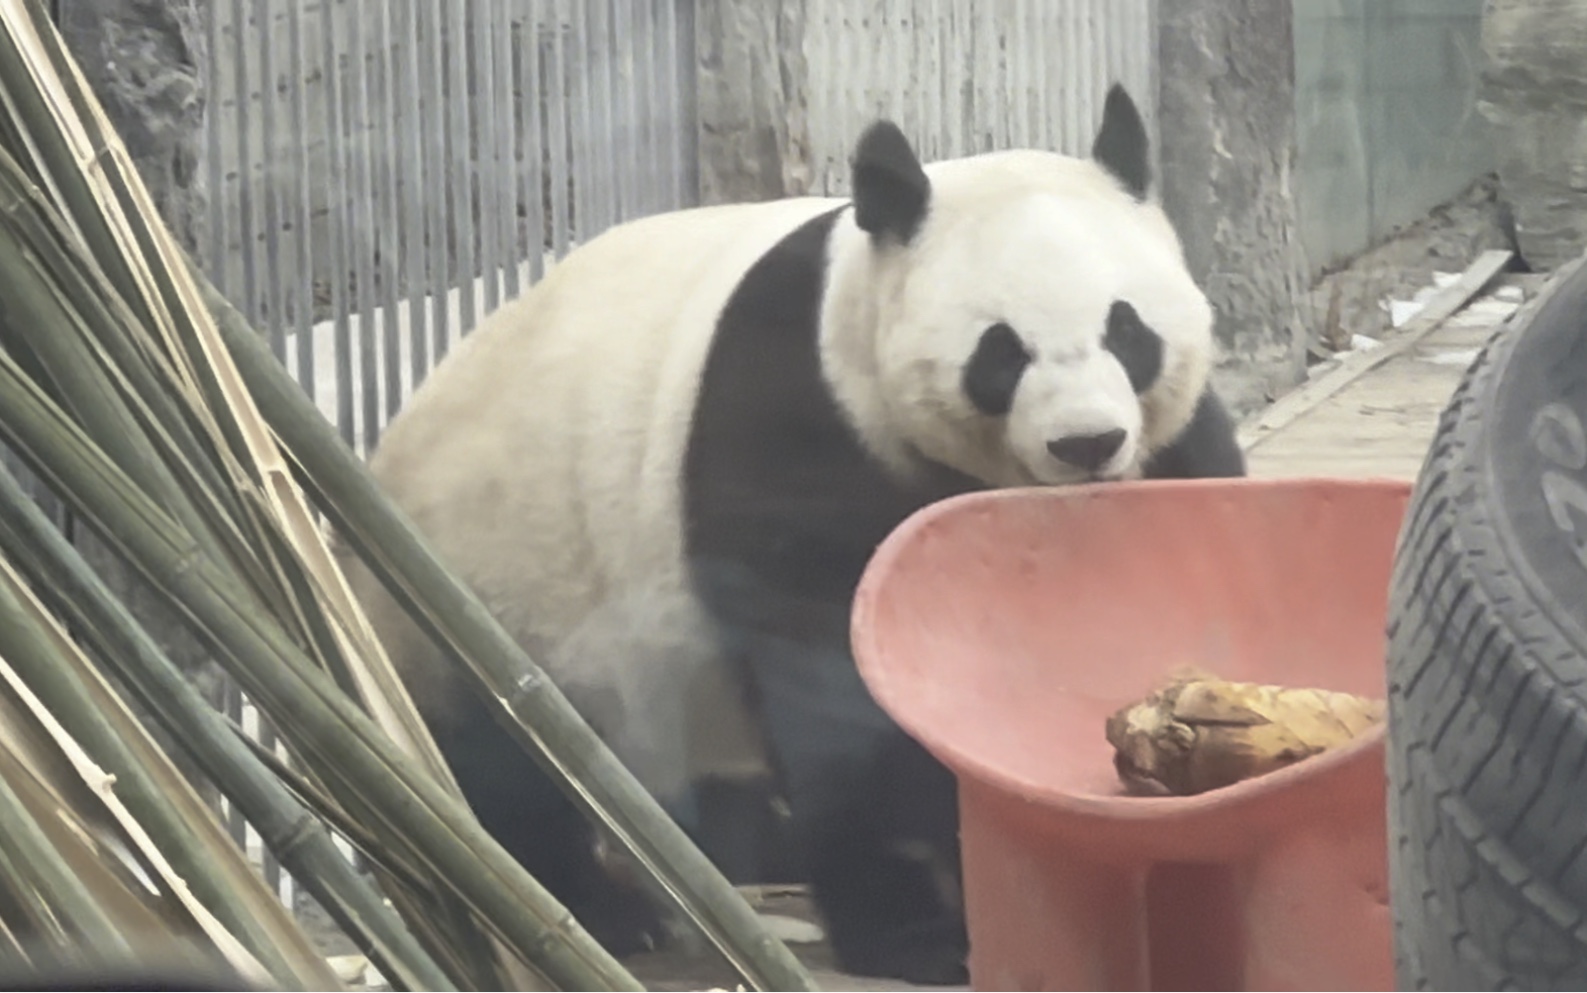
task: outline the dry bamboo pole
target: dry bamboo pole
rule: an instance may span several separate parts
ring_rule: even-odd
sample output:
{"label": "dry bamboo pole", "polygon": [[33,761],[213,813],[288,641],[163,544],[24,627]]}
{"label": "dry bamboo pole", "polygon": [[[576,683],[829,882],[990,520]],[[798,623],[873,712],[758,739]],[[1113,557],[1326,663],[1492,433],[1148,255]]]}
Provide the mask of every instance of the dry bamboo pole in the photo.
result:
{"label": "dry bamboo pole", "polygon": [[756,913],[623,765],[470,590],[439,562],[422,538],[230,304],[194,267],[228,348],[256,403],[298,468],[301,481],[331,521],[415,620],[468,671],[498,719],[585,810],[601,820],[696,923],[746,981],[759,990],[814,990],[815,982],[783,943],[767,932]]}
{"label": "dry bamboo pole", "polygon": [[330,974],[305,937],[297,931],[294,942],[281,932],[280,906],[266,907],[274,915],[256,914],[251,897],[274,898],[259,881],[251,894],[234,884],[234,871],[251,872],[234,845],[228,853],[210,847],[216,842],[232,844],[217,828],[206,835],[184,818],[189,811],[168,796],[110,717],[102,712],[89,687],[57,653],[46,633],[34,622],[13,589],[0,576],[0,654],[97,765],[114,776],[116,793],[200,901],[260,962],[279,982],[302,986],[324,980]]}
{"label": "dry bamboo pole", "polygon": [[0,432],[32,471],[56,490],[181,613],[255,698],[274,712],[294,714],[294,722],[282,728],[300,752],[316,755],[338,778],[336,789],[364,794],[401,837],[412,839],[420,857],[522,956],[563,989],[643,989],[478,823],[464,805],[398,750],[389,737],[266,616],[258,615],[231,576],[209,560],[193,539],[143,493],[26,377],[8,354],[0,353]]}
{"label": "dry bamboo pole", "polygon": [[[107,299],[123,298],[135,319],[126,334],[187,403],[183,410],[198,426],[198,440],[224,470],[224,486],[193,486],[193,493],[224,499],[233,488],[243,497],[243,512],[219,523],[253,540],[231,546],[252,582],[252,589],[371,712],[394,739],[455,793],[450,773],[361,615],[343,611],[349,596],[268,434],[227,366],[204,307],[129,158],[37,0],[0,0],[0,132],[54,202],[65,208],[60,227],[106,268]],[[419,891],[388,884],[386,892],[430,951],[485,988],[535,983],[520,961],[500,954],[449,890],[421,884]],[[142,422],[171,458],[173,449],[163,432],[177,422],[143,417]],[[171,462],[187,474],[210,467],[204,459],[182,461],[179,454]],[[113,375],[138,370],[139,363],[124,363]],[[121,340],[112,334],[101,346],[113,348]]]}
{"label": "dry bamboo pole", "polygon": [[23,569],[46,600],[81,631],[105,661],[260,833],[266,844],[292,875],[305,885],[398,990],[455,990],[449,978],[418,944],[374,888],[346,862],[322,824],[269,770],[184,676],[28,495],[13,475],[0,464],[0,550]]}

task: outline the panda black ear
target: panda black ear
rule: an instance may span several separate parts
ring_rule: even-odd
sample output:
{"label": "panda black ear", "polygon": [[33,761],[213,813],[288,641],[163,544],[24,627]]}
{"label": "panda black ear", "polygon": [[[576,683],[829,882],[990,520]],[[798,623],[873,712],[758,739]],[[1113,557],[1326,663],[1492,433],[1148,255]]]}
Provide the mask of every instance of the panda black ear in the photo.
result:
{"label": "panda black ear", "polygon": [[930,193],[930,182],[907,139],[896,125],[886,120],[879,120],[868,127],[859,140],[853,162],[853,199],[856,223],[876,239],[888,235],[905,245],[911,240],[925,216]]}
{"label": "panda black ear", "polygon": [[1148,139],[1145,127],[1136,105],[1121,84],[1116,83],[1107,91],[1102,122],[1093,144],[1092,158],[1120,181],[1137,200],[1145,200],[1150,184],[1150,166],[1148,158]]}

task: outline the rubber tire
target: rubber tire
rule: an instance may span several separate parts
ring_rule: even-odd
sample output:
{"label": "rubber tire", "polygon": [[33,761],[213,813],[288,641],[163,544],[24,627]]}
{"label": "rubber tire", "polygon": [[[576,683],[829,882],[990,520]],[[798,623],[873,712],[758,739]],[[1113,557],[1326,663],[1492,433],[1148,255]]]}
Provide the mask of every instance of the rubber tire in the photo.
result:
{"label": "rubber tire", "polygon": [[1389,604],[1389,861],[1399,989],[1446,990],[1587,990],[1587,426],[1587,269],[1579,261],[1563,268],[1492,336],[1446,407],[1413,493],[1398,544]]}

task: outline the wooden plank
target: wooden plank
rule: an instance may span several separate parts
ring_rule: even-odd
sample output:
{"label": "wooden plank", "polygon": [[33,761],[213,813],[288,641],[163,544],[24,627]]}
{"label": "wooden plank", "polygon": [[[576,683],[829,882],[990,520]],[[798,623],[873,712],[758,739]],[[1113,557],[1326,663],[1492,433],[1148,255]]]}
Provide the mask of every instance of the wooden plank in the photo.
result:
{"label": "wooden plank", "polygon": [[1429,445],[1395,455],[1359,456],[1340,452],[1330,457],[1296,453],[1267,455],[1260,452],[1253,454],[1249,473],[1255,478],[1296,477],[1369,478],[1395,478],[1413,480],[1422,467]]}
{"label": "wooden plank", "polygon": [[1249,451],[1301,416],[1364,375],[1407,351],[1439,327],[1486,287],[1509,262],[1512,252],[1500,249],[1487,251],[1477,258],[1456,282],[1435,294],[1426,304],[1400,331],[1377,348],[1348,354],[1342,359],[1339,367],[1299,387],[1259,413],[1242,426],[1239,433],[1241,446]]}

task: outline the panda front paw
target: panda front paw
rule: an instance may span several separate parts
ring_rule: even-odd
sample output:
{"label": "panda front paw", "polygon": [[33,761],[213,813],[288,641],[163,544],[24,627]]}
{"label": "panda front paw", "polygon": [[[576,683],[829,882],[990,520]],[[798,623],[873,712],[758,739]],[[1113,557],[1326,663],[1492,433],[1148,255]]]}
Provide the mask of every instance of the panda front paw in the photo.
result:
{"label": "panda front paw", "polygon": [[854,976],[899,980],[917,986],[968,986],[967,945],[963,919],[947,914],[940,919],[880,935],[869,935],[863,943],[854,942],[845,947],[833,942],[840,969]]}
{"label": "panda front paw", "polygon": [[969,986],[969,973],[966,958],[963,949],[939,948],[925,952],[922,956],[903,966],[899,971],[898,978],[909,984],[919,986]]}

